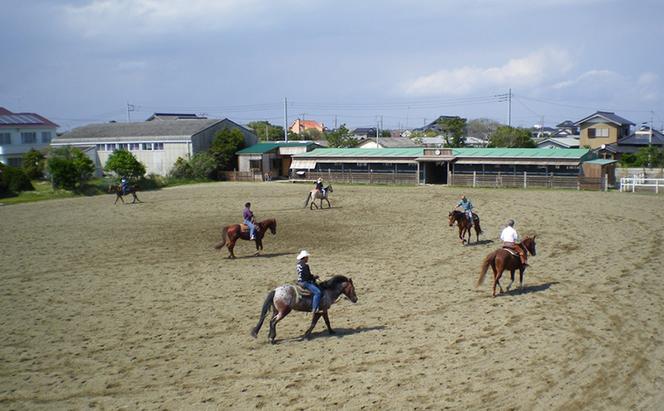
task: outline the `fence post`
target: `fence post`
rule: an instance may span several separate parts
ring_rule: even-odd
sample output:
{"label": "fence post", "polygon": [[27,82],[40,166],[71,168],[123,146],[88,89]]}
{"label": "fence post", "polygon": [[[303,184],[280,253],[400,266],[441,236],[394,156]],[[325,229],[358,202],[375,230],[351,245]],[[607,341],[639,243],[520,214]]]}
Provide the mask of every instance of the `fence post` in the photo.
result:
{"label": "fence post", "polygon": [[580,182],[581,178],[580,176],[577,176],[577,191],[580,191],[581,186]]}
{"label": "fence post", "polygon": [[474,189],[476,186],[476,171],[473,171],[473,185],[472,185]]}
{"label": "fence post", "polygon": [[603,191],[607,192],[608,190],[608,174],[605,174],[604,176],[603,185],[604,183]]}
{"label": "fence post", "polygon": [[523,176],[523,188],[526,189],[527,187],[527,173],[528,172],[524,171]]}
{"label": "fence post", "polygon": [[373,173],[371,169],[369,169],[369,184],[372,184],[373,180],[372,179]]}
{"label": "fence post", "polygon": [[497,173],[496,182],[496,187],[500,187],[502,186],[501,177],[501,172],[499,172]]}
{"label": "fence post", "polygon": [[659,179],[655,179],[655,193],[658,194]]}
{"label": "fence post", "polygon": [[397,170],[393,171],[393,184],[396,184],[396,171]]}
{"label": "fence post", "polygon": [[635,175],[632,182],[632,192],[635,192],[636,180],[637,177]]}

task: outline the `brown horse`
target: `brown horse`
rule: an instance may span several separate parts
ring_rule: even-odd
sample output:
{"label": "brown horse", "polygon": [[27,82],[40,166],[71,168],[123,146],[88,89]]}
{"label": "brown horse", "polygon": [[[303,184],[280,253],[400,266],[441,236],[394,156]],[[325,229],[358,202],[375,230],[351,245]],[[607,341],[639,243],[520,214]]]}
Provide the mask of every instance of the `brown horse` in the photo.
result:
{"label": "brown horse", "polygon": [[466,243],[465,236],[467,232],[468,238],[467,242],[469,245],[472,236],[471,229],[474,225],[476,234],[477,242],[479,242],[479,236],[482,232],[480,225],[480,220],[477,214],[473,213],[473,218],[474,224],[470,223],[467,217],[464,212],[457,210],[452,210],[448,215],[449,227],[453,226],[454,222],[456,222],[458,226],[459,230],[459,237],[463,245]]}
{"label": "brown horse", "polygon": [[[251,336],[256,338],[269,309],[273,309],[268,340],[274,345],[276,336],[276,324],[289,314],[292,310],[310,312],[312,308],[312,300],[311,295],[304,295],[292,285],[282,285],[269,292],[263,305],[258,323],[251,331]],[[349,298],[353,303],[358,302],[352,279],[341,275],[337,275],[317,285],[322,293],[318,312],[314,313],[311,323],[304,336],[308,340],[311,336],[311,332],[322,315],[330,335],[334,333],[329,321],[328,310],[342,294]]]}
{"label": "brown horse", "polygon": [[[515,278],[515,270],[518,269],[520,273],[520,283],[519,288],[523,288],[523,275],[526,267],[521,262],[519,255],[515,255],[503,248],[501,248],[487,255],[482,264],[480,272],[480,276],[476,285],[478,287],[482,284],[489,266],[492,268],[494,280],[493,283],[493,296],[496,297],[496,286],[497,284],[502,294],[503,290],[499,282],[504,270],[510,270],[511,276],[511,281],[507,288],[509,292]],[[529,251],[534,257],[536,254],[536,247],[535,236],[531,237],[527,237],[520,243],[515,245],[521,247],[527,256]]]}
{"label": "brown horse", "polygon": [[143,202],[137,197],[136,193],[138,190],[138,186],[134,185],[127,187],[127,192],[123,193],[121,185],[113,184],[114,185],[109,185],[108,190],[109,193],[116,193],[116,198],[114,204],[117,204],[118,199],[120,199],[124,205],[124,202],[123,196],[130,194],[134,197],[133,198],[132,204],[138,202]]}
{"label": "brown horse", "polygon": [[[222,228],[222,241],[215,245],[215,249],[221,249],[225,246],[228,246],[229,255],[228,259],[232,259],[236,258],[233,251],[236,241],[240,239],[251,241],[249,231],[242,231],[242,224],[233,224]],[[275,219],[268,219],[254,224],[256,227],[255,235],[256,253],[253,255],[259,255],[259,251],[263,249],[262,240],[268,229],[269,229],[273,235],[276,235],[277,223]]]}
{"label": "brown horse", "polygon": [[[329,194],[333,192],[332,185],[328,185],[325,189],[325,193],[323,196],[322,192],[316,189],[310,191],[306,199],[304,207],[305,209],[311,199],[310,209],[313,209],[314,205],[317,209],[319,208],[323,209],[323,199],[328,203],[328,208],[332,208],[328,198]],[[316,199],[320,199],[320,207],[314,203]]]}

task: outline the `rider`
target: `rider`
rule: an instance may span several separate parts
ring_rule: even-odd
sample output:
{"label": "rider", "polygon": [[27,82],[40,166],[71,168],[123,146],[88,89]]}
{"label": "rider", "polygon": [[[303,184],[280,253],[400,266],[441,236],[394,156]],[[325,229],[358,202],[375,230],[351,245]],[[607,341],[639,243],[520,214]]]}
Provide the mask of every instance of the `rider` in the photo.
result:
{"label": "rider", "polygon": [[128,184],[128,179],[125,177],[127,176],[122,176],[121,181],[121,191],[123,195],[127,194]]}
{"label": "rider", "polygon": [[325,190],[323,184],[322,178],[318,178],[315,184],[315,186],[316,190],[320,191],[321,194],[324,198],[325,194]]}
{"label": "rider", "polygon": [[507,248],[515,251],[519,254],[521,263],[524,267],[528,267],[527,261],[527,257],[525,252],[522,246],[516,247],[516,244],[518,240],[518,234],[514,228],[514,220],[510,219],[507,222],[507,226],[503,230],[500,237],[503,242],[503,248]]}
{"label": "rider", "polygon": [[312,314],[319,310],[319,305],[322,293],[320,289],[316,284],[316,280],[320,277],[312,275],[308,263],[307,265],[310,254],[306,250],[302,250],[297,257],[297,263],[296,267],[298,276],[298,284],[312,293]]}
{"label": "rider", "polygon": [[473,224],[473,211],[472,213],[473,206],[469,199],[467,199],[465,195],[462,195],[459,202],[456,206],[455,208],[461,207],[469,222],[472,227]]}
{"label": "rider", "polygon": [[250,210],[251,204],[250,202],[247,202],[243,211],[243,217],[244,223],[249,227],[250,233],[250,240],[255,240],[255,235],[256,229],[254,213]]}

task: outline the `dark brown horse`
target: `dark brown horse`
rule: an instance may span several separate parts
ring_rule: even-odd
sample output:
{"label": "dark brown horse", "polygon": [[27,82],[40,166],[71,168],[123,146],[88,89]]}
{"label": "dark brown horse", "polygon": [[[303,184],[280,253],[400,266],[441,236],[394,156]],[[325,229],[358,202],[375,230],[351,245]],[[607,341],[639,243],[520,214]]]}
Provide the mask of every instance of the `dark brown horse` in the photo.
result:
{"label": "dark brown horse", "polygon": [[[239,239],[250,241],[250,236],[248,228],[243,224],[234,224],[222,228],[222,241],[215,245],[215,249],[220,249],[227,245],[229,253],[229,258],[236,258],[233,251],[236,241]],[[266,220],[255,223],[256,229],[255,236],[256,252],[254,255],[259,255],[260,250],[263,250],[262,239],[269,229],[274,236],[276,234],[277,224],[276,219],[266,219]],[[243,231],[243,225],[247,230]]]}
{"label": "dark brown horse", "polygon": [[[303,295],[301,291],[296,290],[295,285],[282,285],[269,292],[263,305],[258,323],[251,331],[251,335],[256,338],[268,312],[272,307],[273,313],[270,322],[269,341],[274,345],[276,336],[276,324],[289,314],[292,310],[310,312],[312,308],[312,295]],[[337,275],[318,284],[322,293],[318,312],[314,313],[311,323],[304,336],[307,340],[311,337],[311,333],[321,316],[323,317],[329,333],[334,334],[329,321],[328,310],[342,294],[349,298],[353,303],[358,302],[352,279],[341,275]]]}
{"label": "dark brown horse", "polygon": [[480,220],[477,214],[473,213],[473,218],[474,224],[470,222],[464,212],[457,210],[452,210],[448,215],[449,227],[453,226],[454,222],[456,222],[458,226],[459,230],[459,237],[463,245],[466,243],[465,236],[467,232],[468,238],[467,242],[469,245],[472,236],[471,229],[474,225],[476,234],[477,242],[479,242],[479,236],[482,232],[480,225]]}
{"label": "dark brown horse", "polygon": [[[491,266],[493,273],[493,296],[496,297],[496,285],[499,285],[500,293],[504,293],[499,281],[504,270],[510,270],[511,276],[511,281],[507,288],[508,292],[514,281],[515,270],[518,269],[520,273],[520,283],[519,288],[523,288],[523,275],[526,267],[521,262],[519,255],[515,255],[503,248],[501,248],[487,255],[482,264],[478,281],[476,286],[479,287],[483,282],[489,266]],[[531,237],[527,237],[520,243],[516,244],[517,247],[521,247],[527,256],[529,251],[534,257],[536,254],[536,247],[535,236]]]}
{"label": "dark brown horse", "polygon": [[138,202],[143,202],[137,197],[136,193],[138,190],[138,186],[134,185],[127,187],[127,191],[123,193],[122,186],[115,184],[109,185],[108,192],[116,194],[116,198],[114,204],[117,204],[118,199],[120,199],[124,205],[124,202],[123,196],[131,194],[133,198],[132,204]]}

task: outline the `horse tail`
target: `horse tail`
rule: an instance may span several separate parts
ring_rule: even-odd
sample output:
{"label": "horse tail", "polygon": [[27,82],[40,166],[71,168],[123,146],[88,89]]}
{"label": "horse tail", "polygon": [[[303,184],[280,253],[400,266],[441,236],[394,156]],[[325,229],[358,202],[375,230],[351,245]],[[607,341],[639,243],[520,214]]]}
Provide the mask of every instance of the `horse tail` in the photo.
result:
{"label": "horse tail", "polygon": [[303,207],[303,208],[307,208],[306,207],[308,204],[312,194],[311,193],[310,191],[307,195],[307,197],[305,201],[305,203]]}
{"label": "horse tail", "polygon": [[213,247],[216,249],[221,249],[226,245],[227,239],[227,230],[229,226],[227,226],[222,228],[222,241],[218,243]]}
{"label": "horse tail", "polygon": [[275,295],[275,290],[271,290],[268,294],[264,302],[261,312],[259,320],[256,326],[252,329],[251,334],[255,339],[264,321],[268,311],[273,304],[273,300]]}
{"label": "horse tail", "polygon": [[476,284],[476,288],[483,284],[486,273],[487,272],[490,265],[492,264],[495,257],[496,252],[493,252],[487,256],[484,260],[481,267],[480,272],[480,276]]}

